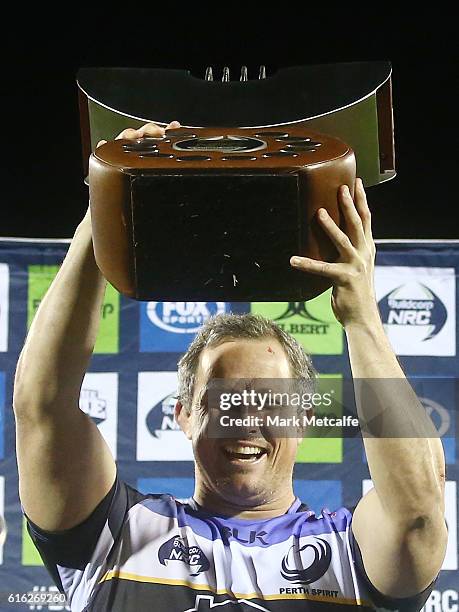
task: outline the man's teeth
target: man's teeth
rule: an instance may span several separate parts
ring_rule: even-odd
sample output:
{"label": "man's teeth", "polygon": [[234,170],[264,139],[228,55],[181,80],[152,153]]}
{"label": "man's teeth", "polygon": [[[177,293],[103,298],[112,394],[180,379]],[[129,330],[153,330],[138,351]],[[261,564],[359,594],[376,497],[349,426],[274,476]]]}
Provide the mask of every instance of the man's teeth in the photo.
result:
{"label": "man's teeth", "polygon": [[259,447],[239,446],[237,447],[230,447],[225,449],[228,453],[233,454],[256,455],[260,455],[263,451]]}

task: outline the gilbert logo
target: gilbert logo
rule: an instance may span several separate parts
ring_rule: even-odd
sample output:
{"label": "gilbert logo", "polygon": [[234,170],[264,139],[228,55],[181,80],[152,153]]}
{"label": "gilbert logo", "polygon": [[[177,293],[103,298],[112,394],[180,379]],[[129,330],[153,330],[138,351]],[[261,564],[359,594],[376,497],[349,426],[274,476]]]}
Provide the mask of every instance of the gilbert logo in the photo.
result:
{"label": "gilbert logo", "polygon": [[[315,317],[309,313],[305,302],[289,302],[287,307],[284,312],[274,319],[278,326],[285,331],[291,334],[296,333],[319,334],[327,334],[330,325],[331,324],[316,317]],[[291,322],[287,321],[296,315],[301,318],[301,322]]]}
{"label": "gilbert logo", "polygon": [[375,286],[381,318],[386,332],[395,352],[399,355],[454,356],[456,353],[455,268],[429,268],[377,266],[375,270]]}
{"label": "gilbert logo", "polygon": [[148,317],[153,324],[166,331],[174,333],[196,333],[210,316],[226,312],[225,302],[149,302],[147,306],[147,313]]}

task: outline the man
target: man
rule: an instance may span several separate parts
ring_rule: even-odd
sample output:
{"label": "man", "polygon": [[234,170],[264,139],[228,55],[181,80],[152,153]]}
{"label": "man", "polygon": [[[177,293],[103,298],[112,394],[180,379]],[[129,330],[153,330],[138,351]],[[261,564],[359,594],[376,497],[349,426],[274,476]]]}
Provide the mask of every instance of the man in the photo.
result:
{"label": "man", "polygon": [[[173,610],[190,612],[214,609],[283,611],[287,610],[384,609],[417,610],[423,605],[443,562],[447,536],[444,518],[444,455],[438,437],[365,437],[365,448],[374,488],[361,499],[352,515],[345,507],[316,517],[294,495],[291,476],[299,439],[265,437],[260,431],[232,439],[219,439],[208,436],[209,416],[205,399],[209,383],[214,379],[309,378],[315,376],[310,360],[295,341],[270,322],[254,315],[217,317],[205,325],[179,363],[180,397],[176,407],[176,420],[193,445],[196,473],[196,490],[189,503],[180,503],[168,495],[143,495],[118,480],[115,462],[96,426],[78,407],[80,387],[95,344],[105,283],[95,263],[92,245],[89,211],[77,229],[64,262],[36,314],[17,366],[14,394],[20,496],[30,532],[50,572],[75,611]],[[369,380],[397,379],[401,386],[395,395],[390,390],[382,390],[384,418],[396,432],[398,423],[417,423],[425,413],[410,388],[385,336],[374,295],[373,282],[375,248],[371,232],[370,214],[361,180],[356,181],[354,202],[347,188],[341,188],[338,195],[347,233],[339,229],[323,209],[318,212],[320,222],[339,252],[338,262],[330,264],[294,256],[290,262],[300,270],[326,276],[333,281],[332,309],[346,331],[353,378]],[[164,129],[149,123],[138,130],[125,130],[119,137],[132,138],[163,135]]]}

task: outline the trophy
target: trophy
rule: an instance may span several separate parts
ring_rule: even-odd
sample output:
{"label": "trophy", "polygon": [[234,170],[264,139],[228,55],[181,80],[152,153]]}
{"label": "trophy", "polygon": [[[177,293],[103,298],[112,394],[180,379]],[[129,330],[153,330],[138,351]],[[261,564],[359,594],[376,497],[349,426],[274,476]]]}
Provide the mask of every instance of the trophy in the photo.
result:
{"label": "trophy", "polygon": [[[226,67],[220,80],[214,80],[211,67],[201,79],[184,70],[97,68],[81,69],[78,75],[83,154],[89,185],[95,256],[103,275],[122,293],[137,300],[204,301],[302,301],[313,298],[331,286],[330,280],[295,270],[288,263],[293,254],[334,262],[338,254],[314,215],[323,206],[339,226],[343,224],[337,198],[339,185],[348,184],[352,195],[356,172],[368,187],[395,177],[390,64],[385,61],[285,68],[268,77],[263,66],[257,79],[248,79],[245,66],[238,80],[232,81]],[[180,129],[167,130],[163,137],[134,140],[113,140],[126,127],[138,128],[149,120],[165,126],[174,118],[181,122]],[[95,150],[95,144],[102,139],[109,141]]]}

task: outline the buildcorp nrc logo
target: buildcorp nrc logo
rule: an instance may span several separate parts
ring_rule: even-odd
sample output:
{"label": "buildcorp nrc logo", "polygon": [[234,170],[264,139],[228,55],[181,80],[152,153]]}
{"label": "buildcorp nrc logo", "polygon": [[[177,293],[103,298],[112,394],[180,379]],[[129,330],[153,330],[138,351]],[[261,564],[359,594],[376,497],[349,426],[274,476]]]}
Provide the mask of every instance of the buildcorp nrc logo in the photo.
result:
{"label": "buildcorp nrc logo", "polygon": [[379,301],[379,306],[383,323],[390,325],[403,325],[421,327],[424,331],[422,341],[426,341],[435,337],[445,325],[447,318],[447,310],[441,299],[430,289],[422,283],[411,283],[397,287]]}

